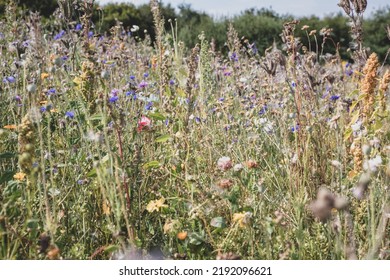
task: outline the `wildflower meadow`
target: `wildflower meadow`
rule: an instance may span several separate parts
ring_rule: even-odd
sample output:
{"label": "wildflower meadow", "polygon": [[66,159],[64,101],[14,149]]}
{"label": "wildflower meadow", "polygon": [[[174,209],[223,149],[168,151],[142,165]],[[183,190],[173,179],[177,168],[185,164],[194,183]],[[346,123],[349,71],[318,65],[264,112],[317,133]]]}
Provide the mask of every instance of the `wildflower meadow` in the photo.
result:
{"label": "wildflower meadow", "polygon": [[[225,51],[218,50],[206,33],[194,34],[198,38],[196,45],[186,45],[177,37],[180,21],[162,17],[157,0],[150,2],[156,37],[152,38],[136,25],[125,27],[118,21],[108,33],[98,34],[91,19],[94,1],[84,1],[76,7],[60,6],[55,22],[46,23],[37,13],[18,13],[11,0],[0,26],[0,259],[300,259],[390,259],[390,135],[389,96],[390,70],[387,55],[383,61],[364,42],[363,18],[367,0],[340,0],[340,9],[349,20],[353,43],[349,46],[347,59],[339,54],[340,45],[331,26],[316,30],[294,19],[279,27],[281,43],[274,43],[261,54],[250,40],[237,33],[233,22],[227,27]],[[311,43],[305,46],[296,34],[298,30],[305,32]],[[331,53],[321,53],[319,46],[330,43],[334,47]],[[390,51],[390,20],[387,41]],[[68,15],[77,13],[76,20]]]}

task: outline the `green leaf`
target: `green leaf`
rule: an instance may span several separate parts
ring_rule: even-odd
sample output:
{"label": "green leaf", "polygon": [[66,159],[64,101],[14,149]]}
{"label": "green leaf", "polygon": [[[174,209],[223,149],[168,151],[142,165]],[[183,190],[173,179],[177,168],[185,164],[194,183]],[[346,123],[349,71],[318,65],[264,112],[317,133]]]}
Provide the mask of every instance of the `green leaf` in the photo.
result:
{"label": "green leaf", "polygon": [[160,163],[157,161],[151,161],[149,162],[144,164],[143,167],[145,169],[149,169],[156,168],[160,167]]}
{"label": "green leaf", "polygon": [[88,171],[87,176],[88,178],[97,177],[97,173],[95,168],[93,169],[89,172]]}
{"label": "green leaf", "polygon": [[166,86],[165,90],[165,94],[169,97],[173,96],[172,95],[171,91],[169,86]]}
{"label": "green leaf", "polygon": [[158,112],[153,112],[155,113],[150,113],[148,116],[151,118],[155,120],[162,120],[162,121],[166,119],[166,117],[160,113]]}
{"label": "green leaf", "polygon": [[29,229],[37,229],[39,225],[39,220],[35,219],[31,219],[27,220],[26,224]]}
{"label": "green leaf", "polygon": [[0,155],[0,159],[7,159],[14,158],[16,155],[14,153],[8,152],[4,152],[6,153],[1,153]]}
{"label": "green leaf", "polygon": [[210,225],[217,228],[224,228],[226,227],[226,223],[224,218],[222,217],[215,217],[210,221]]}
{"label": "green leaf", "polygon": [[345,142],[351,137],[353,130],[352,132],[352,128],[349,128],[345,131],[344,136],[344,142]]}
{"label": "green leaf", "polygon": [[108,246],[103,250],[107,253],[112,253],[118,250],[119,250],[119,246],[117,245],[110,245]]}
{"label": "green leaf", "polygon": [[168,141],[170,139],[171,139],[170,135],[166,134],[161,136],[160,136],[156,138],[155,142],[160,143]]}
{"label": "green leaf", "polygon": [[384,124],[380,121],[378,120],[374,123],[373,128],[374,126],[374,131],[376,132],[382,129],[383,125]]}
{"label": "green leaf", "polygon": [[356,123],[359,118],[359,111],[356,111],[352,117],[351,118],[350,125],[352,125]]}
{"label": "green leaf", "polygon": [[202,244],[205,240],[204,241],[204,237],[203,235],[199,233],[194,232],[190,234],[189,239],[189,243],[193,245],[198,245]]}
{"label": "green leaf", "polygon": [[179,88],[177,89],[177,93],[180,97],[185,98],[186,96],[186,95],[183,89]]}
{"label": "green leaf", "polygon": [[89,119],[91,121],[99,120],[100,122],[103,118],[103,115],[101,114],[96,114],[92,115]]}
{"label": "green leaf", "polygon": [[10,171],[5,171],[1,174],[0,175],[0,184],[7,182],[13,179],[13,177],[16,172],[14,171],[8,170]]}

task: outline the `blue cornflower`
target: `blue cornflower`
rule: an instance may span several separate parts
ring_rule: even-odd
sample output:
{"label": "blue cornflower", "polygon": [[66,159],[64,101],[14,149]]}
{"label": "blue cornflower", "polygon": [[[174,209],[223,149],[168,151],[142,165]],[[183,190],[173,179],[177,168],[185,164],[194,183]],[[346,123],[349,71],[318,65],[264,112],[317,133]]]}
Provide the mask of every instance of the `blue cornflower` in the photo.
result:
{"label": "blue cornflower", "polygon": [[226,99],[224,97],[220,97],[218,100],[220,102],[222,102]]}
{"label": "blue cornflower", "polygon": [[130,75],[130,79],[133,80],[135,80],[135,76],[134,75]]}
{"label": "blue cornflower", "polygon": [[89,31],[88,34],[88,38],[92,38],[94,36],[94,32],[93,31]]}
{"label": "blue cornflower", "polygon": [[74,111],[68,111],[65,113],[65,117],[67,117],[71,119],[73,119],[75,115]]}
{"label": "blue cornflower", "polygon": [[14,98],[15,101],[20,102],[21,102],[22,99],[21,98],[19,95],[16,95]]}
{"label": "blue cornflower", "polygon": [[47,111],[47,108],[44,106],[43,106],[40,108],[40,112],[43,113]]}
{"label": "blue cornflower", "polygon": [[149,76],[149,72],[148,74],[147,72],[143,74],[144,78],[150,77]]}
{"label": "blue cornflower", "polygon": [[56,89],[55,88],[51,88],[47,91],[47,95],[51,95],[56,93]]}
{"label": "blue cornflower", "polygon": [[196,123],[200,123],[201,121],[200,117],[195,117],[195,119]]}
{"label": "blue cornflower", "polygon": [[56,35],[55,34],[54,40],[58,40],[62,38],[65,34],[65,32],[66,31],[62,30]]}
{"label": "blue cornflower", "polygon": [[148,102],[145,106],[145,110],[151,110],[153,106],[153,102]]}
{"label": "blue cornflower", "polygon": [[165,126],[168,126],[169,124],[169,119],[166,119],[165,122]]}
{"label": "blue cornflower", "polygon": [[118,101],[119,97],[116,95],[114,95],[110,97],[109,100],[110,103],[116,103],[114,102]]}
{"label": "blue cornflower", "polygon": [[291,84],[291,85],[294,89],[297,85],[295,81],[292,81]]}
{"label": "blue cornflower", "polygon": [[333,101],[335,101],[339,99],[340,97],[340,95],[333,95],[329,98]]}
{"label": "blue cornflower", "polygon": [[169,82],[169,83],[172,87],[175,83],[175,82],[172,78]]}
{"label": "blue cornflower", "polygon": [[78,23],[75,27],[75,31],[80,31],[82,28],[82,24]]}

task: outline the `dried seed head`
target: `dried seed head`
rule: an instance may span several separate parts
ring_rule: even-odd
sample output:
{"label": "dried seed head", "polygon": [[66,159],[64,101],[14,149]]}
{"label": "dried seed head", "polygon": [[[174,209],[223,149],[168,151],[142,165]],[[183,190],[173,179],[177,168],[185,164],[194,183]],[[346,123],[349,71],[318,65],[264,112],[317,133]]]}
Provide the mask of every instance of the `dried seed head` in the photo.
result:
{"label": "dried seed head", "polygon": [[229,179],[222,179],[217,183],[219,184],[217,184],[219,188],[224,189],[228,189],[232,187],[233,185],[233,181]]}
{"label": "dried seed head", "polygon": [[371,180],[370,175],[369,173],[365,173],[363,174],[362,174],[356,187],[352,190],[353,194],[356,198],[360,200],[363,198]]}
{"label": "dried seed head", "polygon": [[344,197],[334,195],[331,191],[323,187],[318,190],[317,199],[311,203],[309,207],[315,217],[319,219],[320,221],[325,222],[332,216],[332,210],[345,210],[348,206],[348,200]]}
{"label": "dried seed head", "polygon": [[366,10],[367,4],[367,0],[353,0],[352,3],[354,7],[355,12],[359,14],[365,13],[363,12]]}
{"label": "dried seed head", "polygon": [[351,8],[349,0],[340,0],[339,4],[337,5],[340,7],[344,10],[347,15],[350,15],[351,13]]}

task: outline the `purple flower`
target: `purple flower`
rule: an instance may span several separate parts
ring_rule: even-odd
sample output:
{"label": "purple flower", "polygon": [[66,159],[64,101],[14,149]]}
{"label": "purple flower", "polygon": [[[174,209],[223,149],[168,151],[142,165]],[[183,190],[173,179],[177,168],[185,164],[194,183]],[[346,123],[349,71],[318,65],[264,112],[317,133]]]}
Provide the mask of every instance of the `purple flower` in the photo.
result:
{"label": "purple flower", "polygon": [[94,36],[94,32],[93,31],[89,31],[88,34],[88,38],[92,38]]}
{"label": "purple flower", "polygon": [[47,91],[47,95],[51,95],[56,93],[56,89],[55,88],[51,88]]}
{"label": "purple flower", "polygon": [[131,75],[130,78],[131,80],[135,80],[135,76],[133,75]]}
{"label": "purple flower", "polygon": [[329,98],[333,101],[335,101],[339,99],[340,97],[340,95],[333,95]]}
{"label": "purple flower", "polygon": [[169,83],[172,87],[175,83],[175,82],[172,78],[169,82]]}
{"label": "purple flower", "polygon": [[15,101],[20,102],[21,102],[22,99],[21,98],[19,95],[16,95],[14,98]]}
{"label": "purple flower", "polygon": [[165,126],[168,126],[169,124],[169,119],[166,119],[165,122]]}
{"label": "purple flower", "polygon": [[47,108],[44,106],[43,106],[40,108],[40,112],[43,113],[47,111]]}
{"label": "purple flower", "polygon": [[299,129],[299,125],[297,125],[291,128],[291,132],[293,132],[293,133],[298,131]]}
{"label": "purple flower", "polygon": [[220,97],[218,100],[220,102],[222,102],[226,99],[224,97]]}
{"label": "purple flower", "polygon": [[291,84],[291,85],[294,89],[297,85],[295,81],[292,81]]}
{"label": "purple flower", "polygon": [[16,80],[13,76],[9,76],[5,78],[4,77],[3,82],[7,83],[5,82],[14,83],[16,82]]}
{"label": "purple flower", "polygon": [[153,102],[148,102],[145,106],[145,110],[151,110],[153,106]]}
{"label": "purple flower", "polygon": [[144,88],[148,85],[146,81],[142,80],[139,85],[139,88],[143,89]]}
{"label": "purple flower", "polygon": [[62,30],[56,35],[55,34],[54,40],[58,40],[62,38],[65,34],[65,32],[66,31]]}
{"label": "purple flower", "polygon": [[236,53],[237,52],[233,52],[231,56],[230,57],[231,60],[237,62],[238,61],[238,57]]}
{"label": "purple flower", "polygon": [[229,71],[225,71],[224,74],[224,76],[231,76],[232,73]]}
{"label": "purple flower", "polygon": [[118,89],[114,89],[111,91],[111,95],[113,96],[117,96],[119,92],[119,90]]}
{"label": "purple flower", "polygon": [[195,117],[195,119],[196,123],[200,123],[201,121],[200,117]]}
{"label": "purple flower", "polygon": [[82,26],[79,22],[75,27],[75,31],[80,31],[82,28]]}
{"label": "purple flower", "polygon": [[134,90],[131,90],[125,93],[126,96],[132,96],[135,101],[137,98],[136,94]]}
{"label": "purple flower", "polygon": [[249,46],[251,49],[253,54],[256,55],[258,52],[258,50],[256,46],[255,42],[249,45]]}
{"label": "purple flower", "polygon": [[263,108],[259,111],[259,115],[261,115],[265,114],[267,110],[267,106],[263,106]]}
{"label": "purple flower", "polygon": [[65,117],[72,119],[73,119],[75,115],[74,111],[68,111],[65,113]]}
{"label": "purple flower", "polygon": [[148,74],[147,72],[143,74],[144,78],[147,78],[149,76],[149,72]]}

